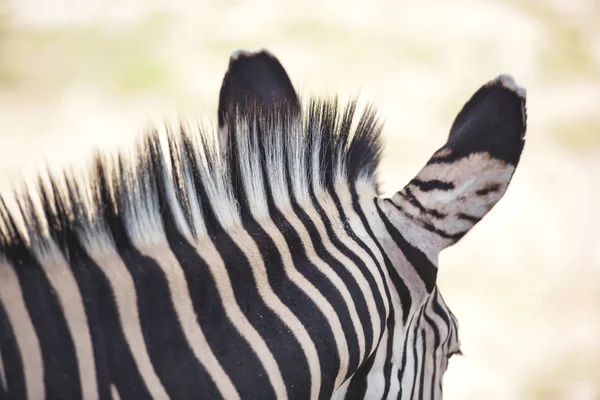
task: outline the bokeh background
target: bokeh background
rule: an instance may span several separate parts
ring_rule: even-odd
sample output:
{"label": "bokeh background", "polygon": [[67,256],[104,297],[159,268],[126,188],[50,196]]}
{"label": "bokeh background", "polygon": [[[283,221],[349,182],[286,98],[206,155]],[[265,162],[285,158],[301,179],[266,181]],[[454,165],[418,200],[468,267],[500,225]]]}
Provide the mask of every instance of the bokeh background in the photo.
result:
{"label": "bokeh background", "polygon": [[57,165],[85,163],[92,147],[112,148],[135,137],[150,123],[160,123],[166,118],[199,115],[214,121],[220,84],[231,52],[239,48],[268,48],[280,58],[300,93],[339,93],[342,97],[360,94],[360,98],[376,104],[385,120],[386,151],[381,176],[388,193],[400,189],[444,141],[452,120],[462,105],[481,84],[501,73],[510,73],[528,90],[529,130],[522,162],[505,197],[483,222],[454,247],[442,253],[439,287],[460,322],[464,357],[453,357],[445,381],[445,399],[600,399],[600,3],[596,0],[461,0],[383,1],[173,0],[0,0],[0,183],[2,187],[46,163]]}

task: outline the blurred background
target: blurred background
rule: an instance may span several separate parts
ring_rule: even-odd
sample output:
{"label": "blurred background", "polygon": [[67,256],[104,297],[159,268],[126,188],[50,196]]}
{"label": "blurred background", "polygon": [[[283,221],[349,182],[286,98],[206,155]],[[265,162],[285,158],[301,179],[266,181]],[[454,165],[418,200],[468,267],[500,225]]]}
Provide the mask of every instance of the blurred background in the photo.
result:
{"label": "blurred background", "polygon": [[92,147],[114,147],[137,136],[149,124],[180,116],[200,116],[215,122],[218,91],[233,49],[266,47],[279,57],[300,93],[355,95],[377,105],[385,122],[386,151],[381,176],[387,193],[400,189],[444,141],[455,114],[479,86],[500,73],[511,73],[528,92],[528,133],[524,156],[506,196],[481,224],[454,247],[442,253],[439,287],[460,323],[464,357],[453,358],[445,378],[445,399],[600,399],[600,4],[597,0],[409,1],[304,0],[293,2],[270,0],[147,0],[0,0],[0,188],[47,163],[58,165],[84,163]]}

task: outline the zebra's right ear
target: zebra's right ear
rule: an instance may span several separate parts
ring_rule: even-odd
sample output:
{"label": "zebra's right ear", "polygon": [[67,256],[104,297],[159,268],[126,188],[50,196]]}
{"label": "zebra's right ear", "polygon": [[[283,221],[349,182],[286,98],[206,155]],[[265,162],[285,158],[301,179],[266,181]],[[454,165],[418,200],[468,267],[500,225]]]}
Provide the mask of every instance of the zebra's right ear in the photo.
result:
{"label": "zebra's right ear", "polygon": [[393,196],[392,201],[404,214],[435,236],[438,251],[456,242],[487,214],[503,196],[519,162],[524,145],[526,128],[526,94],[524,89],[520,88],[510,76],[501,75],[480,88],[463,107],[454,121],[446,144],[434,154],[425,166],[405,188]]}
{"label": "zebra's right ear", "polygon": [[300,106],[299,99],[290,79],[277,57],[264,49],[259,51],[253,52],[242,50],[237,50],[231,55],[228,69],[224,77],[220,92],[218,114],[219,127],[223,128],[231,113],[236,112],[244,113],[251,107],[259,107],[267,110],[279,107],[289,107],[293,113],[300,112]]}

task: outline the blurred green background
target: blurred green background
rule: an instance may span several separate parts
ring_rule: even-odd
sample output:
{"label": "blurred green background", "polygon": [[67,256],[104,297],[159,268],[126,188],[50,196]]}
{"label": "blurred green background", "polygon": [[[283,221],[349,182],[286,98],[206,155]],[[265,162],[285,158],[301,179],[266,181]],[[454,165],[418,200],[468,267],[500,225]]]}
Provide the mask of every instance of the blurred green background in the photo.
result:
{"label": "blurred green background", "polygon": [[600,399],[600,3],[596,0],[455,1],[425,0],[420,2],[338,0],[285,2],[273,0],[171,1],[107,0],[0,0],[0,183],[2,187],[48,162],[53,165],[84,163],[92,147],[111,148],[130,140],[149,124],[180,116],[199,116],[215,122],[218,90],[232,50],[266,47],[279,57],[300,93],[356,95],[377,105],[385,121],[386,151],[381,175],[387,193],[399,190],[445,140],[451,122],[462,105],[481,84],[501,73],[511,73],[528,92],[528,138],[522,162],[504,199],[462,242],[442,254],[439,287],[460,322],[464,357],[453,357],[445,381],[445,399]]}

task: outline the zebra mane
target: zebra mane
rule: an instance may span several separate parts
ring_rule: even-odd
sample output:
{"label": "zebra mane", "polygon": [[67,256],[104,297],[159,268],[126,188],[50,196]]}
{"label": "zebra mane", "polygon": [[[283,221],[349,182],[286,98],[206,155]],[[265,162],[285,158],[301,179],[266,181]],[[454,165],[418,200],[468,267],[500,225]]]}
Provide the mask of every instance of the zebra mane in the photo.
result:
{"label": "zebra mane", "polygon": [[0,197],[0,255],[13,260],[21,260],[33,251],[44,254],[56,245],[67,259],[74,257],[81,246],[98,249],[107,246],[118,248],[134,244],[160,244],[173,228],[192,240],[214,235],[266,216],[273,207],[283,210],[295,203],[300,204],[340,183],[347,183],[352,189],[359,180],[369,185],[378,193],[376,171],[381,156],[380,125],[374,108],[369,106],[359,113],[355,99],[340,107],[337,98],[326,99],[313,97],[306,103],[300,116],[284,109],[269,112],[257,108],[245,110],[244,117],[231,117],[224,128],[229,139],[225,147],[219,141],[219,134],[213,129],[181,124],[177,129],[167,127],[163,133],[153,128],[142,135],[133,151],[120,151],[114,154],[95,152],[91,167],[83,172],[67,167],[59,175],[46,171],[47,179],[40,173],[34,189],[13,191],[16,209],[10,212],[6,196]]}

